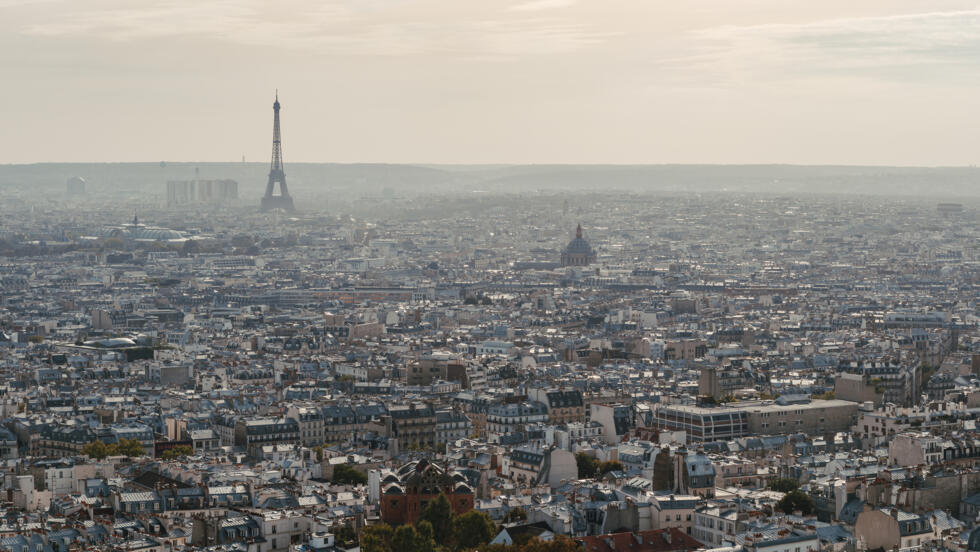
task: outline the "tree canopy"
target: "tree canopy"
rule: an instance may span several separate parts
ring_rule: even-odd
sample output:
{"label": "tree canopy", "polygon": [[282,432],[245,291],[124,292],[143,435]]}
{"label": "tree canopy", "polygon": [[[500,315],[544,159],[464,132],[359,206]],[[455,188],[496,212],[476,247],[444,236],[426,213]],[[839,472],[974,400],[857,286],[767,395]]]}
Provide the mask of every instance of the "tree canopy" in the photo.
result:
{"label": "tree canopy", "polygon": [[476,548],[489,542],[496,536],[497,530],[494,523],[488,514],[474,510],[454,517],[452,524],[453,545],[455,550],[464,550]]}
{"label": "tree canopy", "polygon": [[87,444],[81,449],[81,453],[91,458],[100,460],[110,456],[114,456],[139,457],[145,454],[142,444],[137,439],[122,439],[117,443],[108,445],[100,440],[95,441]]}
{"label": "tree canopy", "polygon": [[612,471],[624,471],[623,465],[618,461],[603,461],[598,466],[598,473],[600,477]]}
{"label": "tree canopy", "polygon": [[789,492],[777,503],[776,508],[784,513],[791,514],[799,510],[803,516],[811,514],[815,511],[815,504],[812,498],[806,493],[798,489]]}
{"label": "tree canopy", "polygon": [[180,445],[166,451],[165,450],[161,456],[164,460],[168,460],[180,458],[193,455],[194,451],[192,447],[185,445]]}
{"label": "tree canopy", "polygon": [[350,485],[364,484],[368,481],[366,475],[347,464],[339,464],[334,467],[332,482],[339,484],[352,484]]}
{"label": "tree canopy", "polygon": [[769,481],[768,488],[778,492],[788,493],[799,488],[799,484],[796,480],[789,478],[775,478]]}
{"label": "tree canopy", "polygon": [[434,537],[437,542],[442,543],[446,542],[451,536],[453,511],[450,502],[444,493],[440,493],[436,498],[430,501],[421,514],[420,521],[426,521],[430,523],[434,532]]}
{"label": "tree canopy", "polygon": [[578,477],[581,479],[586,479],[595,477],[597,470],[597,462],[587,454],[583,452],[578,452],[575,456],[578,472]]}
{"label": "tree canopy", "polygon": [[373,525],[364,529],[360,536],[360,545],[363,552],[457,552],[476,549],[485,545],[496,536],[498,530],[492,519],[486,513],[474,510],[455,516],[450,503],[445,494],[441,494],[426,505],[416,526],[404,525],[394,528],[384,524]]}

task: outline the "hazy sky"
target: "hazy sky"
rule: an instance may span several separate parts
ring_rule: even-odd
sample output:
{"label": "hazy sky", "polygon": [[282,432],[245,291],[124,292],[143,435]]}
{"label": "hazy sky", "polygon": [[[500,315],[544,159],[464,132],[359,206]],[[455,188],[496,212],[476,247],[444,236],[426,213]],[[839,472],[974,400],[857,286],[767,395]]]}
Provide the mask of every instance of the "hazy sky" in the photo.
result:
{"label": "hazy sky", "polygon": [[980,1],[885,0],[0,0],[0,114],[0,163],[51,161],[236,161],[267,161],[270,153],[273,90],[280,92],[285,162],[308,161],[470,163],[810,163],[941,165],[974,164],[980,156]]}

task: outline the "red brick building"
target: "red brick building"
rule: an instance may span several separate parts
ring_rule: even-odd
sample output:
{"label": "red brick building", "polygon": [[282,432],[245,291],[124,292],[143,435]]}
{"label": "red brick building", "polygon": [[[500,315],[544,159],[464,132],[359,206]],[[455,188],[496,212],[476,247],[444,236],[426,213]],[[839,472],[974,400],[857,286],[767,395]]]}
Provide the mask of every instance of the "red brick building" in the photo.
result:
{"label": "red brick building", "polygon": [[475,494],[465,477],[461,473],[454,471],[447,472],[444,468],[423,459],[404,465],[395,472],[389,472],[381,476],[381,520],[389,525],[416,524],[428,503],[441,493],[445,493],[456,515],[473,510]]}

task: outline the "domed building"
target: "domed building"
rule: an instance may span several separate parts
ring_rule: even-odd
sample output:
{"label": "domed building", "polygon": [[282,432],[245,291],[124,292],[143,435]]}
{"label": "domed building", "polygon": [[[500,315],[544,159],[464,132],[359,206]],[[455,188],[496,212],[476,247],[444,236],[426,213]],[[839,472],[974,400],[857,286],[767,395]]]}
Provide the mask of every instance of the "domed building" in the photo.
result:
{"label": "domed building", "polygon": [[580,223],[576,229],[576,233],[575,237],[561,253],[561,263],[561,267],[588,266],[596,261],[596,253],[589,243],[583,237],[583,232]]}
{"label": "domed building", "polygon": [[104,228],[101,233],[103,238],[119,238],[124,240],[141,241],[164,241],[173,242],[186,240],[180,232],[165,228],[148,226],[140,223],[136,215],[131,223],[118,226],[108,226]]}

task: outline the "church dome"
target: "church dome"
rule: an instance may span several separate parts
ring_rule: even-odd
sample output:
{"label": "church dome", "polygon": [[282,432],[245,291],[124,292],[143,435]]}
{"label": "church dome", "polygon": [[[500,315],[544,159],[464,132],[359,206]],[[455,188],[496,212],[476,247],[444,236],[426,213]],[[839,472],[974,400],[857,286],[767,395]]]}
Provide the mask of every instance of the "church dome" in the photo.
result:
{"label": "church dome", "polygon": [[577,225],[575,238],[571,240],[561,255],[561,264],[563,267],[574,266],[586,266],[596,261],[596,254],[588,241],[584,239],[581,225]]}
{"label": "church dome", "polygon": [[592,249],[589,243],[584,238],[576,237],[567,245],[565,252],[570,254],[575,253],[592,254]]}

